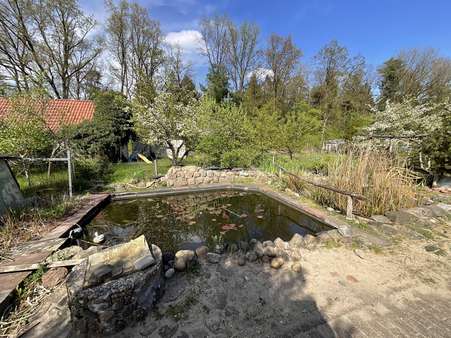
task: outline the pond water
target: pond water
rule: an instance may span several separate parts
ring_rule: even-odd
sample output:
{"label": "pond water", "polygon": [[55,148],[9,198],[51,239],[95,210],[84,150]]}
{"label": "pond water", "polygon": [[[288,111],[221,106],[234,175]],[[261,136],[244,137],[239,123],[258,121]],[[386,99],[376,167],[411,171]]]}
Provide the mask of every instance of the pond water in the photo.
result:
{"label": "pond water", "polygon": [[92,239],[95,232],[105,234],[107,245],[111,245],[126,241],[144,233],[149,242],[157,244],[164,251],[175,251],[181,249],[194,249],[202,245],[212,248],[219,244],[225,244],[255,238],[262,241],[267,240],[273,240],[278,237],[289,241],[295,232],[301,235],[312,234],[331,229],[324,224],[263,194],[237,191],[216,191],[173,195],[149,198],[143,197],[127,200],[114,201],[99,213],[88,227],[88,239]]}

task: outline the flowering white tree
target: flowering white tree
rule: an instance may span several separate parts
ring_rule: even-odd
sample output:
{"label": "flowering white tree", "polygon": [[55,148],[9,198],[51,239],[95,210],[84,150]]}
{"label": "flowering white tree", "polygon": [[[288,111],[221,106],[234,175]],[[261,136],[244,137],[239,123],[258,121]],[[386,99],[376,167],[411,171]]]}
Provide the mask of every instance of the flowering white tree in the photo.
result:
{"label": "flowering white tree", "polygon": [[395,141],[410,153],[410,157],[417,157],[421,168],[425,170],[442,171],[449,166],[449,147],[451,136],[450,124],[451,108],[451,103],[449,102],[416,104],[414,100],[407,100],[401,103],[393,103],[387,102],[385,110],[379,111],[375,111],[375,122],[367,128],[368,138],[385,141],[386,140]]}
{"label": "flowering white tree", "polygon": [[446,114],[450,112],[451,105],[448,103],[439,103],[435,104],[431,103],[417,104],[412,100],[408,100],[401,103],[393,103],[387,102],[385,110],[380,111],[376,110],[375,112],[376,121],[366,129],[372,137],[383,137],[387,138],[412,140],[419,139],[442,127],[442,117]]}
{"label": "flowering white tree", "polygon": [[[135,111],[134,115],[136,131],[143,141],[152,144],[158,144],[166,146],[172,154],[172,161],[173,165],[178,165],[193,147],[194,142],[198,134],[197,121],[197,103],[194,99],[185,104],[177,101],[176,97],[172,93],[163,92],[156,96],[153,102],[147,106],[137,103],[135,105]],[[179,155],[184,147],[186,150],[182,156]]]}

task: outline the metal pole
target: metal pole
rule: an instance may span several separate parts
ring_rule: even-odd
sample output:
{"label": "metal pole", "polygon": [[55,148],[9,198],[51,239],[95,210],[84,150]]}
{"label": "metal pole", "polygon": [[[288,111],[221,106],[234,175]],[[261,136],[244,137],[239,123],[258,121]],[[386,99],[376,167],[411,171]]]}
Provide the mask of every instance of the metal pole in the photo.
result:
{"label": "metal pole", "polygon": [[71,157],[71,153],[70,148],[67,148],[67,159],[68,175],[68,179],[69,197],[71,198],[73,197],[72,188],[72,168]]}

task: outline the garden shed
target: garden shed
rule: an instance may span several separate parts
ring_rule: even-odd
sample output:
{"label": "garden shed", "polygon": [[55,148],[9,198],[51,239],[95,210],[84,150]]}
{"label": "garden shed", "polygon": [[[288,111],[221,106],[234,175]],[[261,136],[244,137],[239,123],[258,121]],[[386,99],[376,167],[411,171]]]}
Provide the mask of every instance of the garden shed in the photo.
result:
{"label": "garden shed", "polygon": [[7,210],[11,208],[15,208],[20,206],[24,204],[24,199],[16,179],[7,161],[14,158],[0,155],[0,216],[4,214]]}

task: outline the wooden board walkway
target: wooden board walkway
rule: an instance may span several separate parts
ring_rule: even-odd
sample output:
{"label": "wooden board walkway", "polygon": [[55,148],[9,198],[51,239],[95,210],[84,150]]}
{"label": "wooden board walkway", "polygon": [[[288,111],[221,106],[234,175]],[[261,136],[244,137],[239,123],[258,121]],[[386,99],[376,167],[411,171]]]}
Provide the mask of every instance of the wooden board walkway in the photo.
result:
{"label": "wooden board walkway", "polygon": [[[69,231],[74,227],[78,225],[83,226],[89,223],[101,208],[109,202],[110,198],[110,194],[94,194],[83,199],[83,205],[77,212],[63,220],[52,230],[41,239],[24,243],[15,248],[11,253],[11,258],[0,263],[0,269],[15,265],[21,265],[40,264],[49,256],[65,244]],[[5,311],[11,304],[14,298],[14,292],[16,289],[32,271],[20,271],[0,274],[0,318]]]}

